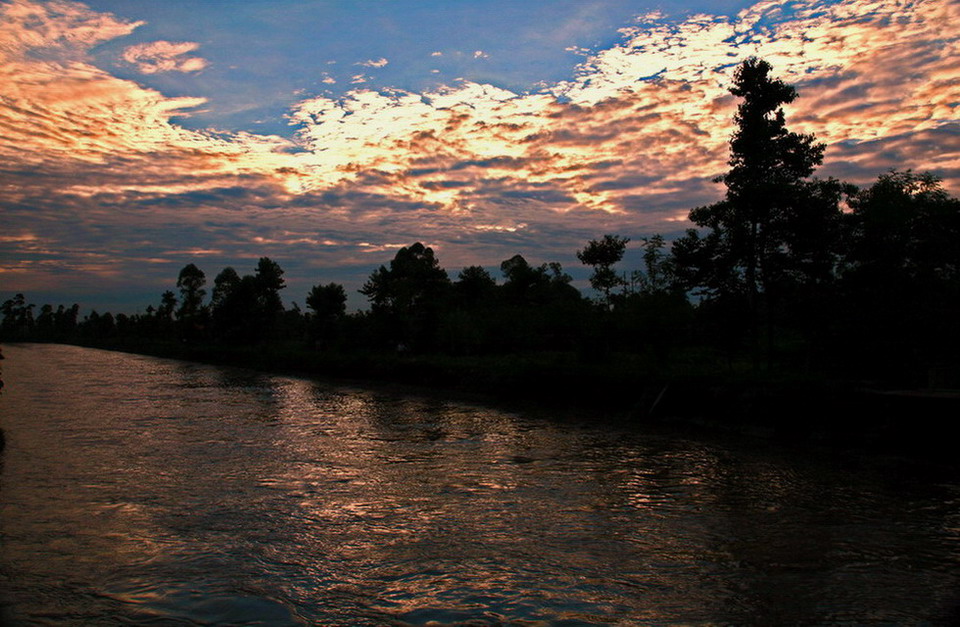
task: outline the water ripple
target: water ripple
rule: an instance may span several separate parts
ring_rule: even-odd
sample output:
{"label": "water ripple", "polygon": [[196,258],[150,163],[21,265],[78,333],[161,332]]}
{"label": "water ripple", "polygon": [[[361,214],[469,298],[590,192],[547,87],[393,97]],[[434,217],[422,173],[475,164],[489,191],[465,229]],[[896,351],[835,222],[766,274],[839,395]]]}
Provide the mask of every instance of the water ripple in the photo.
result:
{"label": "water ripple", "polygon": [[930,475],[901,461],[869,458],[842,459],[769,449],[754,442],[700,442],[648,432],[549,420],[460,403],[74,347],[5,346],[5,392],[0,404],[7,443],[0,480],[0,618],[4,623],[113,624],[536,625],[936,622],[958,607],[960,552],[960,486],[954,476]]}

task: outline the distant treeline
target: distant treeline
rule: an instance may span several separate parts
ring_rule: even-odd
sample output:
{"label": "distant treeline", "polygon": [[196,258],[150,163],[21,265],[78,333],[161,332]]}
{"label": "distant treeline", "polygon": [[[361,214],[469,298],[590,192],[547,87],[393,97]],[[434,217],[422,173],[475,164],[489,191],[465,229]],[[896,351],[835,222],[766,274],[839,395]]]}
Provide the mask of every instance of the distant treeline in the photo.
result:
{"label": "distant treeline", "polygon": [[889,385],[931,386],[960,364],[960,205],[931,174],[891,170],[867,188],[810,176],[822,161],[823,145],[786,129],[782,106],[797,97],[793,88],[770,76],[770,65],[752,58],[738,68],[731,92],[742,99],[735,120],[729,171],[717,180],[727,186],[724,200],[689,212],[696,229],[668,244],[660,234],[643,239],[644,267],[627,272],[619,267],[629,239],[608,234],[586,243],[576,256],[593,270],[590,281],[596,295],[585,299],[558,262],[534,265],[518,254],[500,263],[501,278],[478,266],[466,267],[452,280],[430,248],[418,243],[400,249],[389,263],[374,270],[360,291],[370,302],[370,310],[347,314],[344,286],[334,283],[316,285],[305,296],[306,311],[284,308],[279,293],[285,288],[282,267],[265,256],[248,276],[226,267],[214,279],[208,300],[206,274],[191,262],[180,271],[175,287],[139,315],[92,312],[81,320],[78,305],[34,308],[21,293],[3,303],[0,340],[113,342],[151,340],[213,346],[281,344],[330,353],[371,352],[456,356],[562,353],[584,366],[624,359],[659,369],[718,367],[828,374]]}

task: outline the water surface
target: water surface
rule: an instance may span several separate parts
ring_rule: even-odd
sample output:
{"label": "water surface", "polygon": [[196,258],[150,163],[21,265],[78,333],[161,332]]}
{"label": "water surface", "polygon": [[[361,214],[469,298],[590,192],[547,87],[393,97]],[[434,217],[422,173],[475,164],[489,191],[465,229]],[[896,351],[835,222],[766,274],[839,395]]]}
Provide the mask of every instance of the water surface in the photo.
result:
{"label": "water surface", "polygon": [[947,622],[960,597],[960,483],[950,470],[896,458],[837,452],[789,450],[758,440],[714,441],[598,422],[595,417],[559,420],[395,391],[360,389],[246,371],[59,345],[7,345],[0,419],[8,443],[0,461],[0,618],[4,624],[267,624],[271,625],[492,624],[925,624]]}

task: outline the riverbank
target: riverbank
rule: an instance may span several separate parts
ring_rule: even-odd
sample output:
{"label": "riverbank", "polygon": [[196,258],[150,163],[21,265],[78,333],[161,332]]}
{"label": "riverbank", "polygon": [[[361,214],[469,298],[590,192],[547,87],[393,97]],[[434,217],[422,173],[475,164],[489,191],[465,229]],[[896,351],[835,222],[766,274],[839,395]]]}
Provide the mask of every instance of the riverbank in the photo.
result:
{"label": "riverbank", "polygon": [[654,423],[685,431],[693,429],[742,435],[791,443],[811,443],[880,449],[891,452],[942,457],[952,455],[951,425],[960,411],[960,392],[953,390],[887,390],[853,382],[788,372],[752,372],[745,368],[720,368],[707,362],[685,365],[677,359],[669,370],[634,355],[609,355],[604,361],[586,362],[575,354],[559,353],[489,356],[452,356],[320,351],[298,346],[234,346],[194,345],[159,342],[82,343],[97,348],[359,384],[370,383],[397,385],[520,409],[580,410],[616,423]]}

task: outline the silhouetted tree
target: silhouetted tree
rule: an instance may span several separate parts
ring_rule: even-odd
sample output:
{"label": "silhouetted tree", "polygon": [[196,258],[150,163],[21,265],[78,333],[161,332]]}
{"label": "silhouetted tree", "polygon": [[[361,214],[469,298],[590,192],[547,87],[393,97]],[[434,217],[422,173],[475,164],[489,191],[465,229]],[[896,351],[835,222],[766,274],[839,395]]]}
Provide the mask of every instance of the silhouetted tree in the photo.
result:
{"label": "silhouetted tree", "polygon": [[114,317],[116,334],[121,337],[127,337],[131,335],[133,330],[134,319],[123,313],[119,313]]}
{"label": "silhouetted tree", "polygon": [[347,297],[342,284],[330,283],[326,285],[319,285],[312,287],[306,299],[306,306],[312,310],[315,317],[323,319],[338,318],[345,314]]}
{"label": "silhouetted tree", "polygon": [[315,340],[326,342],[332,338],[339,324],[345,315],[347,295],[342,284],[330,283],[326,285],[317,285],[312,287],[306,298],[306,305],[312,312],[310,323],[311,333]]}
{"label": "silhouetted tree", "polygon": [[418,242],[408,247],[401,248],[391,262],[389,269],[382,265],[374,271],[359,291],[371,302],[371,313],[382,323],[381,334],[387,335],[384,339],[423,349],[433,345],[443,300],[450,286],[448,275],[441,267],[432,249]]}
{"label": "silhouetted tree", "polygon": [[[621,260],[628,239],[605,235],[604,240],[591,242],[578,256],[585,263],[596,263],[599,271],[590,279],[594,289],[602,289],[604,283],[593,280],[599,276],[610,288],[600,302],[605,305],[602,318],[594,318],[590,330],[590,340],[581,347],[580,358],[588,361],[607,360],[611,350],[650,353],[660,362],[665,362],[669,347],[680,343],[690,316],[690,306],[683,289],[678,286],[671,257],[665,251],[665,240],[660,234],[644,239],[644,269],[632,272],[629,280],[613,271],[611,265]],[[618,286],[623,288],[623,293],[615,295],[609,291]]]}
{"label": "silhouetted tree", "polygon": [[177,286],[180,290],[180,306],[175,313],[179,324],[181,337],[185,339],[194,339],[199,336],[203,329],[207,313],[202,303],[206,291],[202,288],[206,281],[205,273],[192,263],[183,268],[178,275]]}
{"label": "silhouetted tree", "polygon": [[459,304],[470,307],[482,304],[489,304],[493,298],[497,287],[495,279],[481,266],[470,266],[463,269],[458,275],[458,279],[453,285]]}
{"label": "silhouetted tree", "polygon": [[56,331],[58,340],[64,340],[71,337],[76,331],[77,324],[79,313],[79,304],[73,304],[70,308],[66,308],[62,305],[58,306],[57,311],[54,315]]}
{"label": "silhouetted tree", "polygon": [[611,291],[619,287],[627,287],[627,281],[623,276],[614,271],[612,266],[622,260],[629,238],[606,234],[599,240],[590,240],[584,248],[576,253],[577,258],[584,264],[593,267],[593,272],[589,280],[592,287],[602,295],[600,303],[606,310],[613,306]]}
{"label": "silhouetted tree", "polygon": [[390,263],[390,269],[382,266],[375,270],[359,291],[369,299],[374,309],[385,309],[401,313],[409,311],[444,291],[449,283],[449,279],[445,271],[440,267],[432,249],[418,242],[409,247],[401,248]]}
{"label": "silhouetted tree", "polygon": [[552,261],[533,268],[523,256],[518,254],[502,262],[500,268],[506,280],[499,290],[503,300],[498,313],[499,324],[499,340],[506,348],[563,350],[572,348],[579,342],[583,324],[584,302],[578,290],[571,285],[572,277],[563,271],[561,264]]}
{"label": "silhouetted tree", "polygon": [[634,272],[631,277],[631,282],[637,292],[643,295],[650,295],[684,291],[677,278],[674,259],[665,252],[665,241],[662,235],[656,234],[644,240],[643,250],[644,270]]}
{"label": "silhouetted tree", "polygon": [[217,307],[213,312],[217,333],[220,338],[231,342],[236,341],[247,342],[259,340],[261,335],[261,317],[259,313],[258,293],[255,279],[253,275],[246,275],[241,278],[224,294]]}
{"label": "silhouetted tree", "polygon": [[941,185],[940,179],[929,173],[920,173],[892,171],[880,176],[874,185],[855,194],[849,202],[852,212],[847,216],[851,234],[846,260],[848,274],[870,275],[881,281],[920,281],[939,280],[948,281],[960,278],[960,246],[957,238],[960,233],[960,200],[950,197]]}
{"label": "silhouetted tree", "polygon": [[277,263],[266,257],[261,257],[258,262],[255,275],[258,300],[264,324],[268,326],[283,309],[282,301],[279,292],[286,287],[283,277],[284,271]]}
{"label": "silhouetted tree", "polygon": [[214,311],[222,305],[224,301],[240,282],[241,278],[233,267],[226,267],[214,278],[214,288],[212,293],[210,307]]}
{"label": "silhouetted tree", "polygon": [[452,293],[448,304],[442,313],[439,334],[440,347],[447,353],[456,354],[476,354],[489,351],[494,349],[496,330],[495,314],[500,303],[496,281],[484,267],[474,265],[462,269],[452,287]]}
{"label": "silhouetted tree", "polygon": [[116,333],[115,317],[109,311],[101,315],[96,310],[92,310],[88,316],[86,316],[81,326],[81,331],[86,337],[94,339],[108,339],[114,337]]}
{"label": "silhouetted tree", "polygon": [[578,290],[571,285],[572,277],[563,271],[561,264],[557,262],[544,263],[537,267],[531,267],[522,255],[517,254],[501,263],[501,270],[505,278],[502,290],[507,300],[515,304],[542,304],[561,301],[579,301],[581,297]]}
{"label": "silhouetted tree", "polygon": [[177,312],[177,319],[182,320],[189,320],[195,318],[200,312],[205,292],[202,288],[206,281],[205,274],[191,262],[183,268],[178,275],[177,286],[180,290],[180,306]]}
{"label": "silhouetted tree", "polygon": [[236,334],[237,330],[241,325],[243,318],[242,308],[246,306],[236,294],[242,281],[235,269],[231,267],[226,267],[215,277],[210,306],[211,316],[215,335],[221,339],[227,339]]}
{"label": "silhouetted tree", "polygon": [[163,323],[169,323],[172,319],[177,303],[176,295],[172,291],[168,290],[163,292],[160,305],[157,309],[157,318]]}
{"label": "silhouetted tree", "polygon": [[40,312],[35,321],[36,334],[39,339],[48,341],[55,338],[56,332],[56,324],[54,311],[52,305],[45,304],[41,307]]}
{"label": "silhouetted tree", "polygon": [[[892,171],[879,177],[875,184],[850,198],[851,213],[845,216],[849,228],[845,256],[842,289],[848,306],[846,336],[852,343],[850,350],[861,352],[861,364],[893,382],[923,384],[927,369],[943,362],[955,362],[960,346],[960,331],[957,324],[960,314],[960,201],[950,197],[934,175]],[[916,380],[903,380],[911,376]]]}
{"label": "silhouetted tree", "polygon": [[[674,245],[674,255],[688,281],[708,295],[741,299],[746,304],[755,361],[759,359],[759,334],[758,317],[762,305],[769,315],[766,298],[784,274],[784,259],[794,255],[791,227],[800,223],[811,206],[810,200],[820,189],[805,180],[822,161],[824,145],[815,143],[813,136],[787,131],[782,106],[791,102],[798,96],[794,88],[771,76],[771,66],[763,60],[750,57],[737,68],[730,93],[743,99],[735,117],[736,129],[731,139],[730,171],[718,178],[728,189],[723,201],[691,210],[690,220],[710,231],[703,238],[693,229]],[[826,207],[828,214],[839,212],[839,207]]]}
{"label": "silhouetted tree", "polygon": [[18,292],[13,298],[6,301],[0,305],[0,312],[3,316],[0,322],[0,333],[6,339],[26,339],[31,335],[34,329],[34,319],[33,314],[34,304],[27,304],[24,294]]}
{"label": "silhouetted tree", "polygon": [[508,300],[515,303],[522,303],[528,301],[528,294],[544,277],[542,272],[538,272],[532,268],[522,255],[517,254],[501,262],[500,269],[505,279],[503,290]]}
{"label": "silhouetted tree", "polygon": [[217,336],[224,340],[234,342],[258,342],[277,331],[279,319],[284,310],[279,293],[285,286],[284,271],[277,263],[264,256],[258,262],[255,274],[239,277],[234,269],[229,267],[221,271],[215,279],[215,285],[211,304],[213,320]]}
{"label": "silhouetted tree", "polygon": [[308,334],[307,322],[310,316],[304,314],[300,307],[296,302],[292,302],[290,307],[284,309],[278,316],[271,331],[272,338],[276,341],[295,340],[300,343]]}

